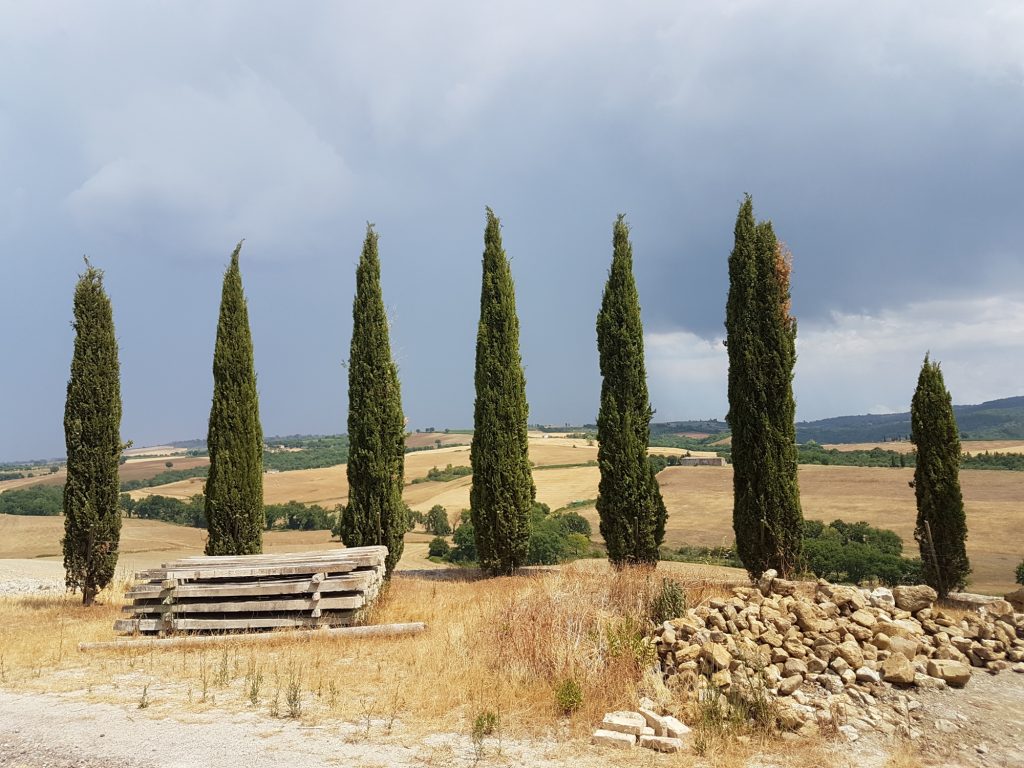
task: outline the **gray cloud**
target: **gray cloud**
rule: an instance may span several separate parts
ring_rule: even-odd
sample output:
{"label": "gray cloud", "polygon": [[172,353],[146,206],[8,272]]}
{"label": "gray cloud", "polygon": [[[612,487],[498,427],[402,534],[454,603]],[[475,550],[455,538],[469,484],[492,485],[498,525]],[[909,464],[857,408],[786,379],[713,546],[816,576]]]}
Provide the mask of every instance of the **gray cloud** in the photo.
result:
{"label": "gray cloud", "polygon": [[[651,384],[661,419],[721,415],[724,395],[704,355],[721,333],[733,215],[744,191],[795,252],[794,307],[801,321],[802,417],[898,403],[899,390],[873,386],[865,365],[836,376],[839,348],[812,344],[811,329],[842,327],[869,346],[880,343],[874,326],[850,318],[914,318],[915,307],[953,306],[980,313],[978,301],[1005,301],[1024,276],[1019,180],[1023,167],[1024,17],[1017,4],[768,2],[601,4],[579,2],[494,7],[477,3],[304,4],[300,10],[272,3],[3,5],[0,9],[0,250],[10,291],[0,307],[8,358],[19,363],[0,396],[0,459],[60,453],[63,392],[70,352],[70,296],[83,251],[106,270],[121,342],[126,436],[144,442],[204,434],[220,273],[235,241],[248,238],[243,255],[266,432],[337,431],[345,424],[344,374],[354,265],[367,219],[382,231],[383,277],[408,414],[414,426],[469,423],[483,204],[502,216],[517,285],[532,421],[591,421],[598,391],[594,320],[610,255],[610,227],[617,211],[626,211],[633,226],[637,274],[649,336]],[[946,373],[984,361],[987,380],[1012,389],[1020,368],[983,333],[942,357]],[[939,312],[908,338],[908,360],[936,348],[953,324]]]}

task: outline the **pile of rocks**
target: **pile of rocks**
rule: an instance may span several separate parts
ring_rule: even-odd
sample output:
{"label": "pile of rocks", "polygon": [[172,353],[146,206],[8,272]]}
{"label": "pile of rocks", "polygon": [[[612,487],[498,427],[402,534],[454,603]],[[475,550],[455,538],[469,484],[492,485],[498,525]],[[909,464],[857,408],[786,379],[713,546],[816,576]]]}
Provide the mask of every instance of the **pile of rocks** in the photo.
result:
{"label": "pile of rocks", "polygon": [[865,589],[819,581],[814,585],[779,579],[769,570],[756,586],[735,588],[732,599],[714,599],[657,628],[647,640],[654,645],[666,680],[682,675],[693,676],[695,685],[726,695],[775,697],[779,725],[790,732],[814,728],[838,730],[855,740],[857,728],[848,723],[914,737],[912,712],[920,705],[908,693],[915,688],[964,687],[970,680],[973,667],[995,674],[1006,669],[1024,673],[1024,617],[1006,600],[991,600],[960,620],[935,606],[936,592],[927,586]]}
{"label": "pile of rocks", "polygon": [[646,699],[641,701],[641,708],[637,711],[620,711],[606,714],[600,726],[593,734],[592,743],[616,748],[629,749],[638,746],[665,753],[675,753],[685,750],[688,746],[686,739],[690,732],[689,728],[675,717],[659,714],[654,703]]}

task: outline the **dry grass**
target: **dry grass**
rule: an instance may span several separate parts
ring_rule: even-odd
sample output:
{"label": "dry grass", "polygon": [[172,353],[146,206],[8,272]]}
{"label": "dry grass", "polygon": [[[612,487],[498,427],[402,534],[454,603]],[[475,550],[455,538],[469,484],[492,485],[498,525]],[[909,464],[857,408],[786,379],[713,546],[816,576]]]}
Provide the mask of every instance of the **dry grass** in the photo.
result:
{"label": "dry grass", "polygon": [[[913,469],[899,469],[823,466],[801,466],[799,475],[802,509],[807,518],[829,521],[839,518],[849,521],[865,521],[873,525],[894,530],[903,538],[907,553],[916,553],[913,531],[916,519],[916,504],[913,489],[907,485],[913,476]],[[1019,529],[1020,511],[1024,506],[1024,473],[1007,471],[965,470],[960,475],[965,502],[969,535],[967,546],[973,569],[970,589],[999,595],[1013,588],[1013,571],[1021,557]],[[657,475],[669,511],[666,538],[667,545],[684,543],[714,545],[732,542],[731,512],[732,506],[731,467],[670,467]],[[582,513],[596,523],[596,513],[591,510]]]}
{"label": "dry grass", "polygon": [[[429,628],[425,635],[368,641],[322,638],[264,646],[247,645],[243,638],[222,648],[197,650],[159,649],[78,653],[77,642],[108,639],[121,602],[116,591],[106,604],[85,610],[73,597],[0,599],[0,684],[26,690],[85,691],[100,699],[124,703],[137,699],[144,684],[154,705],[184,710],[209,706],[212,696],[219,705],[234,709],[251,708],[252,684],[258,670],[263,681],[256,708],[269,711],[277,691],[278,709],[283,711],[288,687],[299,687],[304,718],[337,718],[351,722],[401,719],[408,728],[461,730],[481,710],[497,712],[507,735],[546,733],[556,729],[583,736],[606,711],[635,705],[642,671],[654,658],[638,638],[646,628],[649,602],[662,577],[656,572],[568,568],[561,572],[545,572],[485,580],[461,570],[451,578],[397,577],[367,619],[373,623],[427,621]],[[557,710],[554,688],[566,679],[576,680],[583,692],[582,707],[568,718]],[[718,591],[696,580],[690,589],[694,601]]]}

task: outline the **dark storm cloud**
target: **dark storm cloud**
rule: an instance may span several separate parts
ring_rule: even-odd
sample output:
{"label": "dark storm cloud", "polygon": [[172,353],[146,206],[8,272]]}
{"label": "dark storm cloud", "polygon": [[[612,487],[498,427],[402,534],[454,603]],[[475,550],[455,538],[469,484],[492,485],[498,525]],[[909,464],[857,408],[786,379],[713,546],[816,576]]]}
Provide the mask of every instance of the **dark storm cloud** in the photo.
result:
{"label": "dark storm cloud", "polygon": [[[382,232],[383,281],[412,426],[469,424],[484,204],[501,215],[517,286],[532,422],[591,421],[598,387],[593,324],[610,255],[611,221],[624,210],[633,224],[636,268],[648,331],[652,390],[660,418],[722,415],[721,329],[733,216],[744,191],[795,252],[794,303],[805,338],[797,380],[801,418],[875,407],[902,407],[926,344],[942,359],[967,398],[1003,395],[1021,373],[993,343],[993,327],[1017,331],[1021,267],[1024,106],[1024,20],[1017,4],[716,3],[398,4],[92,4],[0,5],[0,245],[8,288],[0,310],[6,340],[0,459],[61,453],[61,414],[70,350],[70,297],[83,252],[106,270],[121,345],[125,436],[142,443],[204,435],[220,275],[235,242],[244,236],[243,273],[249,299],[266,434],[340,431],[345,417],[344,372],[355,261],[367,219]],[[868,376],[869,365],[829,377],[860,342],[879,350],[871,360],[900,376]],[[973,312],[987,301],[1000,307],[961,339],[944,311]],[[935,338],[899,332],[900,345],[878,342],[915,321]],[[984,358],[985,382],[967,375]]]}

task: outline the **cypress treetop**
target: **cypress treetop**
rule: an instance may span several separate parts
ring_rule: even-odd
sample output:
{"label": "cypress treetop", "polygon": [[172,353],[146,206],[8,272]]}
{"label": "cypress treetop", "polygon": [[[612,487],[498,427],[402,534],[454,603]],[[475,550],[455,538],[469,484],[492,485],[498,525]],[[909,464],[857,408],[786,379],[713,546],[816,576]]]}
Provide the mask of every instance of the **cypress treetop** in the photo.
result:
{"label": "cypress treetop", "polygon": [[926,355],[911,404],[911,438],[917,450],[914,484],[917,507],[915,538],[919,545],[925,579],[942,597],[965,586],[971,569],[966,551],[967,525],[959,479],[961,452],[959,430],[954,415],[951,396],[945,385],[940,366]]}
{"label": "cypress treetop", "polygon": [[528,411],[524,377],[519,348],[519,328],[512,275],[501,241],[500,221],[488,207],[485,227],[480,312],[476,350],[474,428],[471,446],[472,482],[470,497],[472,521],[480,566],[491,575],[511,574],[527,560],[530,530],[530,509],[536,496],[528,453],[527,429]]}
{"label": "cypress treetop", "polygon": [[353,328],[349,364],[349,406],[348,419],[349,453],[347,472],[349,487],[348,503],[341,511],[341,534],[346,546],[384,545],[388,547],[386,574],[390,575],[402,554],[406,529],[406,515],[403,501],[405,429],[398,372],[391,355],[388,322],[382,296],[377,234],[369,223],[356,275],[356,293],[353,305]]}
{"label": "cypress treetop", "polygon": [[653,469],[648,461],[649,423],[653,414],[647,390],[640,305],[632,267],[633,260],[628,226],[623,215],[619,215],[613,229],[613,258],[596,323],[602,383],[600,409],[597,420],[599,449],[598,459],[601,475],[597,507],[600,517],[600,531],[606,543],[610,560],[616,566],[642,563],[657,564],[659,546],[663,543],[667,513]]}
{"label": "cypress treetop", "polygon": [[795,438],[795,404],[791,388],[795,361],[796,320],[790,315],[790,255],[778,241],[770,222],[756,223],[749,194],[740,207],[734,230],[735,244],[729,259],[730,286],[726,314],[727,342],[729,365],[728,392],[730,409],[727,418],[732,434],[734,504],[733,521],[738,554],[753,579],[772,568],[787,577],[798,565],[802,548],[802,518],[797,481],[797,454]]}
{"label": "cypress treetop", "polygon": [[262,480],[263,472],[263,439],[260,419],[252,343],[246,303],[239,266],[239,256],[242,242],[238,242],[224,277],[213,364],[214,389],[207,437],[210,465],[204,493],[208,535],[206,555],[239,555],[260,553],[262,549],[262,533],[265,523]]}
{"label": "cypress treetop", "polygon": [[120,517],[118,467],[123,445],[120,439],[121,404],[119,382],[118,347],[114,329],[111,304],[103,286],[103,273],[86,262],[87,270],[79,277],[74,296],[74,318],[75,340],[65,409],[64,424],[67,455],[67,475],[64,491],[65,534],[62,540],[67,587],[73,590],[81,589],[85,606],[92,604],[96,595],[113,577],[117,561],[121,521]]}

